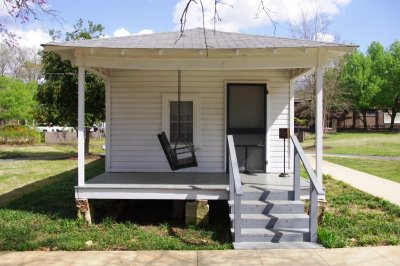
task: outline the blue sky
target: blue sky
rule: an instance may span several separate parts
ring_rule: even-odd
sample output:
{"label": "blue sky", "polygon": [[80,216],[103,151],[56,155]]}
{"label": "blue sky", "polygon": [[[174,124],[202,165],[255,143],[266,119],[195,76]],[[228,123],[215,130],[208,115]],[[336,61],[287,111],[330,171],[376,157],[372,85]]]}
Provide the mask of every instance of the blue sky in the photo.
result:
{"label": "blue sky", "polygon": [[[276,36],[291,37],[287,21],[296,21],[302,10],[318,9],[330,18],[330,25],[328,30],[327,41],[331,35],[339,35],[341,41],[360,45],[361,50],[365,51],[372,41],[380,41],[386,48],[395,40],[400,38],[400,1],[395,0],[271,0],[264,0],[267,6],[273,11],[272,15],[274,19],[278,21]],[[51,7],[59,11],[62,23],[52,22],[46,22],[27,25],[19,31],[24,36],[24,32],[31,31],[33,40],[28,43],[42,42],[46,40],[46,33],[49,28],[58,28],[62,30],[71,30],[72,25],[80,18],[104,25],[106,35],[111,36],[177,30],[178,22],[185,0],[110,0],[106,1],[98,0],[47,0]],[[267,35],[273,35],[273,30],[267,18],[262,16],[258,19],[254,19],[259,0],[226,0],[234,5],[233,7],[225,6],[221,8],[221,14],[222,22],[218,24],[217,29],[247,33]],[[199,7],[193,7],[187,24],[188,28],[201,26],[201,18],[199,14]],[[204,0],[206,10],[211,10],[213,0]],[[211,16],[212,12],[208,12],[207,26],[212,28]]]}

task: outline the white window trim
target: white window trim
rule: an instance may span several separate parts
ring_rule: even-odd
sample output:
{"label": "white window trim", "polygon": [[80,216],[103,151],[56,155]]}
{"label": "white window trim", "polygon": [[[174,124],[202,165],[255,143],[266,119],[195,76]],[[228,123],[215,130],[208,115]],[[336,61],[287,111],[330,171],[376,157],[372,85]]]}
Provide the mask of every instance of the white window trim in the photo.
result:
{"label": "white window trim", "polygon": [[[201,138],[201,93],[185,93],[181,95],[181,101],[193,101],[193,144],[197,147],[195,148],[200,148],[202,143]],[[162,96],[162,131],[164,131],[170,140],[170,102],[179,100],[177,94],[168,93],[164,93]]]}

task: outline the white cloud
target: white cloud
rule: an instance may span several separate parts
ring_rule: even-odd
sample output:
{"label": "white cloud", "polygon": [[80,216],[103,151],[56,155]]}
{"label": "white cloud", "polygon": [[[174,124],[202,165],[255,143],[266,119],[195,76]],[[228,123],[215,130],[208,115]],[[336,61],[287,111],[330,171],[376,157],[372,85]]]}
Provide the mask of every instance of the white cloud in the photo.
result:
{"label": "white cloud", "polygon": [[[352,0],[264,0],[264,6],[268,8],[273,19],[280,23],[290,22],[295,23],[300,20],[302,12],[306,13],[311,13],[317,10],[319,13],[324,14],[330,17],[340,13],[340,9],[346,6]],[[218,6],[218,11],[222,21],[215,24],[218,30],[237,32],[248,29],[268,25],[271,23],[267,16],[263,13],[256,19],[256,15],[260,2],[257,0],[227,0]],[[187,17],[186,28],[203,27],[201,8],[200,4],[193,3],[190,8]],[[213,18],[214,10],[214,0],[203,0],[205,15],[205,24],[206,28],[214,28]],[[180,20],[182,12],[186,6],[187,0],[181,0],[176,4],[173,16],[173,20],[177,30],[180,26]]]}
{"label": "white cloud", "polygon": [[29,29],[25,30],[21,29],[13,30],[12,31],[17,37],[17,43],[22,47],[28,48],[39,49],[41,48],[40,44],[42,44],[47,43],[51,41],[51,38],[49,34],[41,29],[42,28],[38,28],[34,29]]}
{"label": "white cloud", "polygon": [[335,41],[335,36],[331,34],[326,33],[326,34],[321,33],[317,33],[316,36],[316,41],[333,42]]}
{"label": "white cloud", "polygon": [[9,14],[6,6],[4,1],[0,1],[0,16],[8,16]]}
{"label": "white cloud", "polygon": [[150,34],[154,33],[153,30],[149,29],[143,29],[141,30],[137,33],[130,33],[129,31],[122,27],[114,31],[113,36],[114,37],[120,37],[124,36],[137,35]]}
{"label": "white cloud", "polygon": [[148,34],[152,34],[155,32],[153,30],[149,29],[144,29],[140,31],[136,34],[133,35],[141,35]]}
{"label": "white cloud", "polygon": [[131,35],[129,31],[128,31],[124,28],[122,28],[124,27],[120,28],[114,31],[113,36],[116,37],[128,36]]}

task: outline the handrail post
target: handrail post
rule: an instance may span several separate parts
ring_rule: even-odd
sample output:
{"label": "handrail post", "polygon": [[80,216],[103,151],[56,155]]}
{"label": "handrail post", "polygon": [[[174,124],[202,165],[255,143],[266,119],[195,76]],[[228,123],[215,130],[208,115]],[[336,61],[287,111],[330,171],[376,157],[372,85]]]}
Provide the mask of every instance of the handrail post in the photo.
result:
{"label": "handrail post", "polygon": [[[310,242],[317,242],[318,236],[317,237],[318,215],[318,195],[326,195],[322,185],[316,176],[314,171],[311,167],[299,142],[298,143],[297,137],[293,135],[291,138],[294,145],[295,153],[295,160],[294,164],[295,170],[294,179],[300,181],[296,173],[300,174],[300,160],[302,161],[305,168],[310,178],[310,184],[309,207],[309,226]],[[294,183],[294,190],[296,190],[296,183]],[[293,193],[296,194],[296,192]]]}
{"label": "handrail post", "polygon": [[241,199],[243,194],[243,190],[237,161],[236,152],[232,135],[228,135],[227,138],[228,142],[229,156],[229,178],[230,200],[233,200],[234,220],[233,218],[234,240],[236,242],[240,242],[242,238],[241,235]]}
{"label": "handrail post", "polygon": [[234,199],[234,181],[233,172],[232,168],[231,155],[229,155],[229,195],[230,195],[229,199],[233,201]]}
{"label": "handrail post", "polygon": [[317,242],[318,237],[317,235],[318,215],[318,194],[316,189],[313,183],[311,181],[310,186],[310,190],[309,211],[309,226],[310,238],[310,242]]}
{"label": "handrail post", "polygon": [[293,186],[293,200],[297,201],[300,200],[300,156],[298,151],[296,147],[294,145],[294,167]]}
{"label": "handrail post", "polygon": [[240,242],[241,240],[241,195],[235,194],[234,199],[234,241],[236,242]]}

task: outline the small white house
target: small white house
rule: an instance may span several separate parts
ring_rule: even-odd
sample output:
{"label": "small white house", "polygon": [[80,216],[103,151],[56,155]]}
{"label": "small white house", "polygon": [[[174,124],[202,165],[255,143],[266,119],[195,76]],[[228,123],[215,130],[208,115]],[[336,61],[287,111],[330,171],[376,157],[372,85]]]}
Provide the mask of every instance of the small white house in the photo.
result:
{"label": "small white house", "polygon": [[[79,171],[76,200],[99,199],[126,199],[225,200],[243,195],[242,215],[246,215],[245,201],[266,193],[285,191],[286,199],[298,203],[299,197],[295,187],[301,180],[292,177],[279,178],[278,174],[285,171],[291,174],[295,171],[294,155],[298,154],[292,141],[279,139],[279,129],[287,128],[290,135],[294,135],[294,81],[306,74],[316,71],[317,88],[316,149],[317,167],[313,187],[322,188],[322,69],[328,63],[354,50],[356,46],[331,43],[223,32],[199,28],[185,31],[182,36],[177,32],[44,44],[45,50],[55,52],[79,67]],[[106,81],[106,173],[85,182],[83,122],[84,116],[84,71],[92,72]],[[172,146],[176,137],[178,88],[179,84],[181,88],[180,123],[181,132],[187,140],[195,145],[198,166],[174,172],[170,167],[156,135],[164,131]],[[285,233],[276,241],[277,228],[266,228],[276,236],[264,239],[271,242],[315,240],[315,232],[300,229],[301,239],[285,238]],[[235,242],[258,241],[251,228],[235,227]],[[227,135],[232,135],[235,147],[230,149]],[[242,217],[235,216],[234,225],[240,226]],[[235,207],[240,211],[240,200],[235,200]],[[311,229],[311,222],[302,226]]]}

